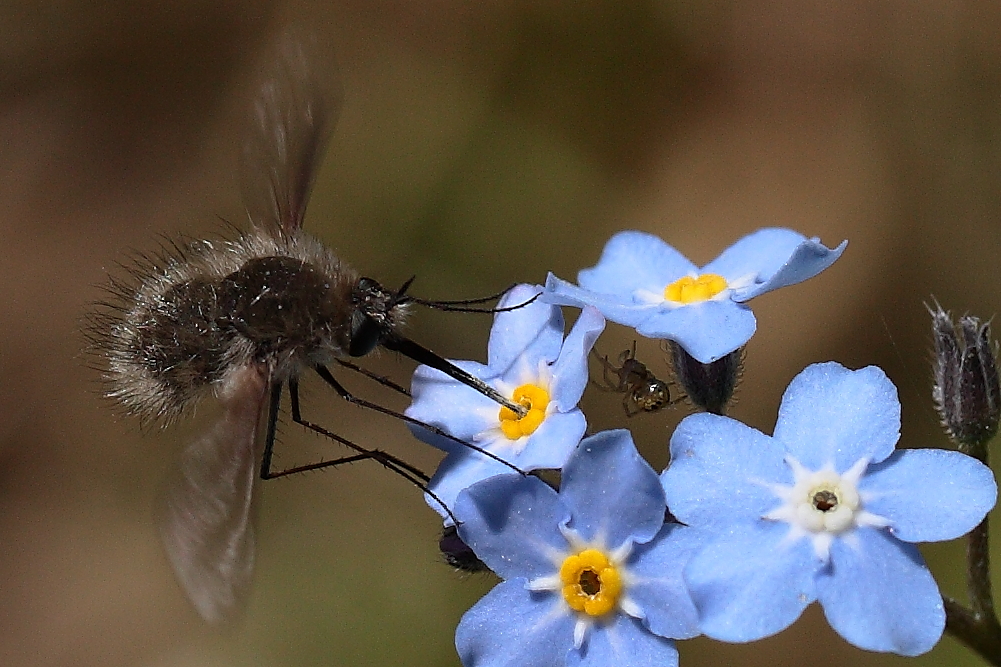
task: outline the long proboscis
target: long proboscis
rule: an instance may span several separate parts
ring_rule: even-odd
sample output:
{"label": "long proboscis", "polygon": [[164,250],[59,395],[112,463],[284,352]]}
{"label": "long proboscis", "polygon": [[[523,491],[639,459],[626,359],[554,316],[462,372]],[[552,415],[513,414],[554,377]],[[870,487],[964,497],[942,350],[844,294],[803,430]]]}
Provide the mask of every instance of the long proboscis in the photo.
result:
{"label": "long proboscis", "polygon": [[426,365],[439,371],[471,388],[497,403],[511,410],[521,418],[527,414],[527,409],[523,406],[513,402],[491,386],[428,349],[409,339],[398,335],[394,335],[389,337],[382,342],[383,347],[398,352],[419,363]]}

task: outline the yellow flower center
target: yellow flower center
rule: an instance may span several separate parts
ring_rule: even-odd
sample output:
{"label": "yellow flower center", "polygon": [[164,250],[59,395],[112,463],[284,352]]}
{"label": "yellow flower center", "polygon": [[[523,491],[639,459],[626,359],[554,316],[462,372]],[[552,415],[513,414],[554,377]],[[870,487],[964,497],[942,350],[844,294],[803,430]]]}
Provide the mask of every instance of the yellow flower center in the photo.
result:
{"label": "yellow flower center", "polygon": [[514,411],[506,407],[502,407],[499,414],[500,426],[505,436],[511,440],[516,440],[524,436],[531,435],[543,422],[550,399],[548,392],[544,389],[534,384],[525,384],[514,390],[512,397],[512,401],[526,408],[527,412],[521,419]]}
{"label": "yellow flower center", "polygon": [[568,605],[574,610],[592,616],[602,616],[616,608],[622,589],[621,573],[609,561],[606,555],[597,549],[588,548],[578,554],[567,556],[560,569],[560,577],[563,584],[562,593]]}
{"label": "yellow flower center", "polygon": [[728,287],[726,280],[720,275],[708,273],[695,278],[685,276],[670,284],[664,289],[664,296],[666,300],[678,303],[689,304],[708,300],[720,293]]}

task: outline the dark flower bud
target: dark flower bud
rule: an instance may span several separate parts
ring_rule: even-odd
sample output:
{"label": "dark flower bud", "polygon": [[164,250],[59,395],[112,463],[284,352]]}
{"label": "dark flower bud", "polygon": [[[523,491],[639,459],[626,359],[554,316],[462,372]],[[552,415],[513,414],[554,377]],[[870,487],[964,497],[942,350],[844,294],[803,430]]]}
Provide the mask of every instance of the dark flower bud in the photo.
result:
{"label": "dark flower bud", "polygon": [[710,413],[724,415],[729,405],[743,370],[743,348],[739,348],[715,361],[707,364],[699,362],[674,341],[667,341],[676,380],[684,389],[690,401],[697,407]]}
{"label": "dark flower bud", "polygon": [[964,448],[984,444],[996,434],[1001,413],[1001,394],[996,363],[996,346],[990,337],[990,325],[970,316],[960,317],[958,327],[954,325],[949,314],[936,303],[934,309],[929,308],[933,321],[934,351],[934,376],[933,397],[944,427],[949,435]]}
{"label": "dark flower bud", "polygon": [[473,551],[460,537],[455,526],[446,526],[439,542],[439,547],[447,563],[451,566],[464,572],[473,573],[490,571],[488,567],[477,557]]}

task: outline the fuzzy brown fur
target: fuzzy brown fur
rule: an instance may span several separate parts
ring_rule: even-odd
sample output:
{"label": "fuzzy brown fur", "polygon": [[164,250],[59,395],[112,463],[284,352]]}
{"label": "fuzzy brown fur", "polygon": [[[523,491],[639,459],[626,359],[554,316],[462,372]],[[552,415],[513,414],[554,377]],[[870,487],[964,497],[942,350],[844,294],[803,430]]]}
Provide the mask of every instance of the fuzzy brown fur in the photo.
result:
{"label": "fuzzy brown fur", "polygon": [[[209,390],[217,392],[232,371],[260,363],[273,383],[298,374],[303,367],[347,356],[359,275],[314,238],[301,231],[277,235],[255,230],[232,240],[190,240],[183,244],[173,243],[154,257],[139,257],[129,269],[130,280],[112,279],[108,291],[114,296],[91,317],[88,328],[93,350],[100,356],[107,395],[144,420],[168,422],[196,403]],[[391,310],[390,329],[400,323],[406,311],[402,303]]]}

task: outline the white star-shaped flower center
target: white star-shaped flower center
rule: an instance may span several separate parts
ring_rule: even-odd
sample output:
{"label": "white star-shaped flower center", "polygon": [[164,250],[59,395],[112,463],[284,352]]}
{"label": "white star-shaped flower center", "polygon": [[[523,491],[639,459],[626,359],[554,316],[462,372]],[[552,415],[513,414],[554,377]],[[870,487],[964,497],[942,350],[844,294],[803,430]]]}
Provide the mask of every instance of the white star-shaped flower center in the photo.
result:
{"label": "white star-shaped flower center", "polygon": [[809,470],[791,456],[786,456],[786,461],[793,473],[794,481],[792,486],[773,484],[767,485],[781,501],[780,505],[763,516],[766,520],[787,522],[790,526],[789,539],[811,538],[816,556],[826,562],[829,557],[830,547],[835,537],[844,537],[850,540],[853,529],[861,526],[886,527],[891,523],[884,518],[866,511],[864,507],[865,496],[858,489],[858,485],[868,466],[870,459],[862,458],[844,473],[838,474],[832,462],[815,471]]}

